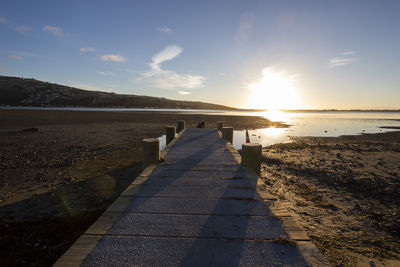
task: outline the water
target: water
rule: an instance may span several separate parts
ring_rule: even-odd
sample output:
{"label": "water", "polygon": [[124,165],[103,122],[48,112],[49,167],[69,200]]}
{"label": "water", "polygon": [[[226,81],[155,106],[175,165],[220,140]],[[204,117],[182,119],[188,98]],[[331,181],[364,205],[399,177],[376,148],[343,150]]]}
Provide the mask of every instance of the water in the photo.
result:
{"label": "water", "polygon": [[[268,146],[277,143],[290,142],[290,136],[318,136],[335,137],[343,135],[358,135],[364,133],[375,133],[393,131],[397,129],[382,129],[381,126],[389,126],[400,127],[400,112],[340,112],[336,111],[328,112],[276,112],[269,112],[259,113],[257,114],[273,121],[280,121],[291,126],[287,128],[268,128],[253,130],[249,130],[250,140],[255,143],[259,143],[264,146]],[[236,149],[240,149],[245,140],[245,131],[234,131],[234,137],[233,144]]]}
{"label": "water", "polygon": [[[312,111],[304,112],[284,112],[280,111],[258,112],[230,111],[218,112],[219,115],[238,115],[261,116],[273,121],[279,121],[290,126],[286,128],[266,128],[253,130],[249,130],[250,139],[252,143],[260,143],[263,147],[278,143],[290,142],[290,136],[316,136],[335,137],[343,135],[358,135],[364,133],[375,133],[393,131],[397,129],[382,129],[381,126],[389,126],[400,127],[400,112],[350,112],[329,111],[323,112]],[[233,146],[237,149],[241,149],[242,144],[245,143],[245,131],[234,131],[233,140]],[[165,148],[165,135],[160,138],[162,148]],[[213,110],[203,113],[214,114]]]}
{"label": "water", "polygon": [[[400,112],[364,112],[342,111],[307,111],[291,112],[275,111],[259,112],[237,111],[205,110],[165,109],[115,108],[87,108],[61,107],[0,107],[0,109],[22,109],[45,110],[62,110],[85,111],[115,111],[136,112],[134,111],[177,113],[204,114],[255,116],[261,116],[273,121],[279,121],[291,126],[287,128],[268,128],[253,130],[249,130],[251,142],[262,144],[264,146],[290,141],[289,136],[329,136],[333,137],[343,135],[356,135],[364,133],[375,133],[393,131],[396,129],[382,129],[381,126],[391,126],[400,127]],[[233,144],[236,149],[240,149],[245,140],[245,131],[234,131]],[[161,148],[165,148],[165,135],[159,138],[161,142]]]}

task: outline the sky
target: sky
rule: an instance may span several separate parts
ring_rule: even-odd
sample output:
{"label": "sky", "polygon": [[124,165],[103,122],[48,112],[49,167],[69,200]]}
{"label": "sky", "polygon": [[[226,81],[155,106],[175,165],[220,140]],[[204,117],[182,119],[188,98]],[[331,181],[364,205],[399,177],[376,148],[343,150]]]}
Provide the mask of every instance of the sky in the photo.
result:
{"label": "sky", "polygon": [[184,100],[202,101],[243,108],[328,109],[400,109],[400,1],[370,0],[348,1],[272,0],[166,1],[84,1],[36,1],[2,0],[0,4],[0,75],[24,77],[73,86],[84,89],[153,96]]}

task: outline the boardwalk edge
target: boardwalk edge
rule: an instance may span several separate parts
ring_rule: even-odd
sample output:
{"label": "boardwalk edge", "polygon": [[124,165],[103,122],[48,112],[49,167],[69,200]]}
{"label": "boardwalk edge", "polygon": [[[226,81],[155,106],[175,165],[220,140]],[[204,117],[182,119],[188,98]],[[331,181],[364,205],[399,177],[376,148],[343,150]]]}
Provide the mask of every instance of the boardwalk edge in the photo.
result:
{"label": "boardwalk edge", "polygon": [[[144,169],[122,193],[102,214],[72,245],[54,264],[53,266],[81,266],[94,247],[107,233],[117,219],[126,209],[144,182],[146,182],[149,176],[154,170],[158,164],[151,164]],[[175,137],[161,152],[161,156],[163,159],[170,149],[187,129],[185,128],[178,134]],[[129,192],[129,196],[125,195]]]}
{"label": "boardwalk edge", "polygon": [[[277,203],[277,197],[265,192],[264,190],[267,186],[263,180],[252,170],[243,166],[242,166],[248,179],[250,180],[252,185],[256,187],[257,193],[261,196],[265,203],[271,210],[274,216],[281,220],[283,228],[290,238],[296,242],[296,246],[303,257],[310,266],[331,266],[328,260],[323,256],[319,250],[311,241],[307,234],[302,227],[301,228],[294,218]],[[227,148],[238,163],[241,164],[241,154],[235,149],[231,143],[227,141],[226,144]]]}

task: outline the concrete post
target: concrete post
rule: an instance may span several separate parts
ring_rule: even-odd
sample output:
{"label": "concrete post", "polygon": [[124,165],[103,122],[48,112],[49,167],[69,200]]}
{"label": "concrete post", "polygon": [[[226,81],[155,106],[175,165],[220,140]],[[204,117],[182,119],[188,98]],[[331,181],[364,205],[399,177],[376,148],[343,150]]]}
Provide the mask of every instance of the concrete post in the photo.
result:
{"label": "concrete post", "polygon": [[221,131],[222,133],[222,139],[226,140],[232,143],[233,143],[233,128],[231,127],[222,127]]}
{"label": "concrete post", "polygon": [[141,144],[142,146],[142,164],[144,170],[149,164],[158,163],[160,158],[160,143],[158,139],[154,138],[149,138],[147,139],[143,139]]}
{"label": "concrete post", "polygon": [[177,127],[177,131],[176,129],[177,133],[178,133],[184,129],[185,129],[185,122],[184,120],[180,120],[179,122],[178,120]]}
{"label": "concrete post", "polygon": [[262,145],[260,144],[254,143],[251,143],[247,144],[242,144],[242,148],[241,165],[245,167],[247,167],[253,170],[258,175],[260,175],[261,166],[262,150]]}
{"label": "concrete post", "polygon": [[217,128],[216,126],[217,130],[221,131],[223,127],[223,122],[219,121],[218,123],[217,121]]}
{"label": "concrete post", "polygon": [[168,126],[166,129],[166,145],[167,145],[175,138],[176,132],[175,127],[173,126]]}

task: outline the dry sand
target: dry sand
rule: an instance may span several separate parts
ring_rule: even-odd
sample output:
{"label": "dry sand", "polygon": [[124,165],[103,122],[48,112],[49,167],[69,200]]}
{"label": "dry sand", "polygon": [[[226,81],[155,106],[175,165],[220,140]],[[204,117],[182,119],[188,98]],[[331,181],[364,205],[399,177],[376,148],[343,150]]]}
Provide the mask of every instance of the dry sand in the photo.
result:
{"label": "dry sand", "polygon": [[356,265],[369,266],[368,259],[374,259],[376,264],[384,264],[392,266],[400,266],[400,255],[400,132],[377,134],[367,134],[359,136],[346,136],[335,138],[318,138],[314,137],[300,138],[293,138],[294,143],[277,144],[263,149],[262,177],[269,186],[267,190],[279,197],[280,205],[287,207],[305,229],[312,240],[326,257],[336,266],[352,266]]}
{"label": "dry sand", "polygon": [[[253,128],[262,128],[280,125],[262,118],[238,116],[225,116],[146,112],[109,112],[0,110],[0,257],[2,266],[15,265],[47,266],[53,264],[74,241],[125,188],[141,171],[141,161],[140,141],[144,138],[162,136],[167,125],[176,125],[177,120],[185,120],[187,127],[195,127],[200,121],[204,121],[208,127],[215,127],[217,121],[223,121],[226,126],[232,126],[236,129]],[[21,131],[29,128],[36,128],[40,131]]]}

